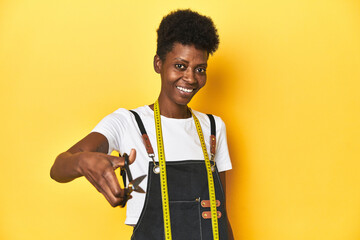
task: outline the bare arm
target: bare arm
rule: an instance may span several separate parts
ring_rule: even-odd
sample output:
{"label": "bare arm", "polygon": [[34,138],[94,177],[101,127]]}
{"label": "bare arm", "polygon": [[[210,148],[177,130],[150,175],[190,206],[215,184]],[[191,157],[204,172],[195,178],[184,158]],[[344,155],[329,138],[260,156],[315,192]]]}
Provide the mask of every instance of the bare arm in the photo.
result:
{"label": "bare arm", "polygon": [[[225,200],[226,198],[226,172],[220,172],[219,174],[220,178],[223,188],[225,196]],[[229,218],[227,218],[228,228],[228,238],[229,240],[233,240],[234,239],[232,230],[229,220]],[[225,211],[226,209],[226,200],[225,202]]]}
{"label": "bare arm", "polygon": [[[114,170],[124,165],[124,158],[107,155],[108,147],[109,146],[106,137],[99,133],[91,133],[85,137],[65,152],[61,153],[56,159],[50,171],[50,176],[56,181],[63,183],[71,181],[79,177],[84,176],[98,191],[104,195],[107,200],[113,207],[117,206],[126,201],[125,192],[120,186]],[[130,164],[135,160],[136,154],[135,150],[132,150],[129,156]]]}

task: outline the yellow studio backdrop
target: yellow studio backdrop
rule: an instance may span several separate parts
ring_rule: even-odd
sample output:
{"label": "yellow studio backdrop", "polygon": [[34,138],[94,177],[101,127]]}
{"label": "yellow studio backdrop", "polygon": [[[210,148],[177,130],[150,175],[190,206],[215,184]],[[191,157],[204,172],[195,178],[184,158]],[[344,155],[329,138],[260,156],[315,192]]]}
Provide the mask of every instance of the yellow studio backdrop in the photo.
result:
{"label": "yellow studio backdrop", "polygon": [[356,0],[303,0],[189,1],[119,1],[48,1],[2,0],[0,4],[1,154],[0,180],[1,188],[0,213],[0,239],[9,240],[36,239],[130,239],[132,228],[124,225],[125,210],[111,207],[106,201],[83,177],[67,184],[60,184],[50,179],[49,172],[55,157],[86,135],[105,116],[120,107],[131,108],[154,102],[160,90],[159,76],[153,71],[152,62],[156,47],[156,30],[163,16],[173,9],[190,8],[212,17],[219,30],[221,41],[219,50],[209,59],[208,83],[191,104],[192,108],[222,116],[227,125],[229,146],[234,169],[227,174],[228,213],[236,239],[255,240],[360,240],[360,82],[360,3]]}

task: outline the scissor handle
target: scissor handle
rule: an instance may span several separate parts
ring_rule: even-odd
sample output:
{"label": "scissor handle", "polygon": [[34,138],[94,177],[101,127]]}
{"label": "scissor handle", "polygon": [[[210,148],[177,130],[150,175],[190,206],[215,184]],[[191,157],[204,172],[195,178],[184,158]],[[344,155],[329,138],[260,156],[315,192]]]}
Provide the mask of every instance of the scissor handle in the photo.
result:
{"label": "scissor handle", "polygon": [[130,183],[131,182],[133,181],[132,175],[129,168],[129,156],[125,153],[123,156],[125,161],[124,162],[124,167],[128,175],[128,179]]}

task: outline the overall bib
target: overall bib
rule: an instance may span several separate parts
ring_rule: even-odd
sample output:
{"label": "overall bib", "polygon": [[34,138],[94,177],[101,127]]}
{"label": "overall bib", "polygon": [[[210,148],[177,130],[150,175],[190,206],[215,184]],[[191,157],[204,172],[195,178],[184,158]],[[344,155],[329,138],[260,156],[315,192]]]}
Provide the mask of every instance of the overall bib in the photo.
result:
{"label": "overall bib", "polygon": [[[176,161],[166,162],[166,166],[171,228],[172,232],[172,239],[177,240],[208,240],[213,239],[209,195],[207,171],[205,165],[204,160],[188,160],[184,161]],[[149,161],[148,179],[145,202],[139,219],[133,231],[132,240],[158,240],[165,239],[164,229],[160,178],[160,174],[155,174],[153,170],[154,166],[154,162]],[[219,239],[224,240],[228,239],[227,232],[227,218],[224,205],[225,199],[217,168],[213,172],[214,185],[215,189],[218,221]],[[136,112],[131,111],[134,115],[142,135],[147,137],[145,129],[139,116]],[[216,133],[213,116],[209,116],[211,123],[211,132]],[[149,145],[151,145],[149,140],[144,141],[145,146],[149,154]]]}

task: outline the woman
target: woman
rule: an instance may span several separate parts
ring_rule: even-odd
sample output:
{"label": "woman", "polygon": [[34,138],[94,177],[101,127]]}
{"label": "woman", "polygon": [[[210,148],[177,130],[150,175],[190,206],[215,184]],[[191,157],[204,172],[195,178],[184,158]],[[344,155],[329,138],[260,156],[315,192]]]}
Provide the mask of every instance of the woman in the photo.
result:
{"label": "woman", "polygon": [[[202,113],[189,109],[188,104],[192,98],[206,83],[206,73],[208,56],[217,50],[219,40],[217,31],[211,19],[190,10],[178,10],[164,17],[158,29],[157,51],[154,60],[154,69],[161,77],[161,92],[155,104],[140,107],[131,112],[125,109],[119,109],[102,120],[91,133],[68,150],[57,157],[51,171],[51,177],[58,182],[68,182],[83,175],[102,194],[113,207],[127,203],[127,213],[126,224],[135,226],[132,239],[171,239],[211,239],[232,239],[231,229],[226,216],[224,192],[225,186],[225,171],[232,169],[227,146],[225,125],[219,117],[212,118]],[[122,154],[129,153],[130,169],[134,178],[147,174],[147,176],[139,186],[146,190],[146,194],[134,192],[130,195],[120,186],[114,170],[124,166],[124,158],[107,155],[114,150]],[[211,145],[215,146],[210,151],[216,164],[212,170],[204,163]],[[160,164],[161,174],[153,169]],[[145,133],[149,140],[144,142],[142,137]],[[216,194],[211,197],[213,190]]]}

